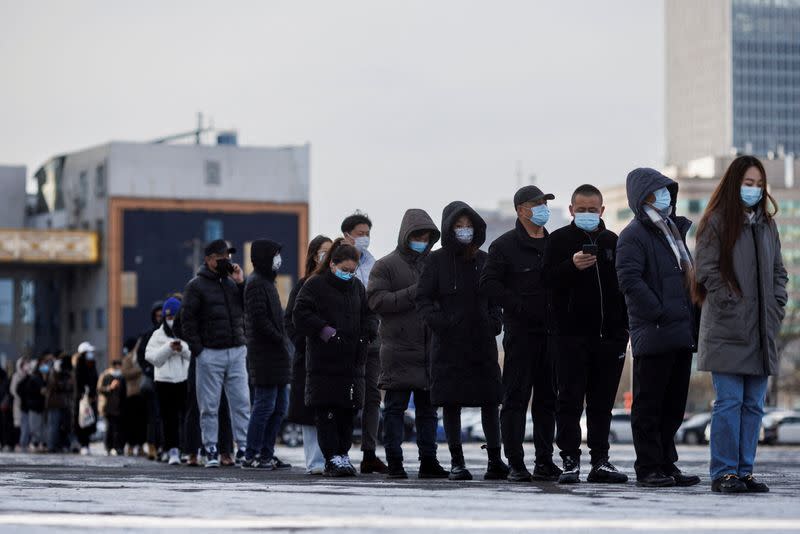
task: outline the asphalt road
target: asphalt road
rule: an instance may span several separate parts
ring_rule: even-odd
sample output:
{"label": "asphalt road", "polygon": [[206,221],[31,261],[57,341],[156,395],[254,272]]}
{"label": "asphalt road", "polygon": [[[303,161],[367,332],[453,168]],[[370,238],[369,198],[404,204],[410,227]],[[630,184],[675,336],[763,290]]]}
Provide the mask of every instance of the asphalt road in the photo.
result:
{"label": "asphalt road", "polygon": [[[567,487],[552,483],[515,484],[480,480],[486,457],[476,444],[466,448],[467,462],[476,479],[470,482],[420,481],[415,478],[417,462],[406,463],[411,477],[408,481],[389,481],[378,475],[359,476],[355,479],[330,479],[305,475],[301,467],[282,472],[257,472],[231,468],[209,470],[201,468],[171,467],[141,459],[127,458],[0,454],[0,532],[168,531],[215,532],[250,530],[290,531],[391,532],[444,530],[498,532],[628,532],[632,531],[693,532],[800,532],[800,448],[761,447],[756,472],[773,488],[770,494],[726,496],[712,493],[708,485],[708,447],[682,447],[680,467],[703,476],[703,484],[692,488],[649,490],[631,484],[611,486],[584,483]],[[611,460],[631,475],[634,455],[631,445],[613,445]],[[279,457],[296,465],[302,464],[302,449],[278,448]],[[414,446],[406,445],[406,458],[415,458]],[[445,446],[439,454],[443,464],[449,461]],[[354,450],[353,459],[360,459],[360,453]]]}

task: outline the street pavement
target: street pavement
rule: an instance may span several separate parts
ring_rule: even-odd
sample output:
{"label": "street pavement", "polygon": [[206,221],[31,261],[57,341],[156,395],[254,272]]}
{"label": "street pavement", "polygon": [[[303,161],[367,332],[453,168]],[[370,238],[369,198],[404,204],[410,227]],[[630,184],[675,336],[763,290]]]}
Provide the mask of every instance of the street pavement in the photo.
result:
{"label": "street pavement", "polygon": [[[702,485],[686,489],[642,489],[633,483],[611,486],[585,483],[567,487],[551,483],[517,484],[481,481],[486,455],[475,443],[465,446],[466,460],[476,480],[468,482],[416,480],[417,461],[406,463],[411,479],[391,482],[378,475],[360,476],[354,479],[330,479],[303,474],[301,449],[278,448],[277,455],[297,467],[285,472],[258,472],[233,468],[210,469],[169,466],[138,458],[13,454],[0,454],[0,532],[121,532],[140,531],[197,532],[264,531],[393,532],[446,530],[453,532],[682,532],[800,532],[800,447],[760,447],[756,472],[773,488],[769,494],[728,496],[711,493],[708,477],[708,447],[681,447],[681,468],[704,476]],[[630,445],[612,445],[612,461],[631,476],[635,451]],[[416,458],[415,447],[406,443],[406,458]],[[439,449],[443,465],[449,463],[446,446]],[[361,454],[354,447],[352,457],[359,460]]]}

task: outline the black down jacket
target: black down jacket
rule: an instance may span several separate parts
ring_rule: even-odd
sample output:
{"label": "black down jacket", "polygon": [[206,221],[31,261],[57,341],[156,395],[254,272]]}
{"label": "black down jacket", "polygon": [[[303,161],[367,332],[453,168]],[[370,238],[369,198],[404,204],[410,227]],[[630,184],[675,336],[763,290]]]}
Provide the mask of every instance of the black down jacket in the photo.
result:
{"label": "black down jacket", "polygon": [[290,422],[302,425],[315,425],[315,419],[314,410],[305,404],[306,364],[306,337],[297,331],[293,318],[293,312],[297,297],[307,278],[301,278],[290,293],[284,316],[285,331],[295,349],[292,359],[291,384],[288,414],[286,420]]}
{"label": "black down jacket", "polygon": [[[656,190],[666,187],[671,192],[673,208],[676,202],[678,191],[677,183],[653,169],[636,169],[627,176],[627,192],[629,205],[635,217],[621,233],[618,242],[616,263],[620,288],[625,295],[629,317],[632,349],[635,357],[673,352],[679,350],[696,350],[697,342],[698,315],[690,295],[684,274],[666,237],[642,209],[645,199]],[[692,222],[687,219],[672,214],[671,218],[684,240]]]}
{"label": "black down jacket", "polygon": [[[399,232],[397,248],[388,255],[378,260],[371,271],[367,293],[370,307],[380,318],[381,345],[380,349],[381,371],[378,387],[387,390],[397,390],[428,389],[430,384],[429,369],[429,355],[432,336],[430,330],[421,319],[414,302],[418,281],[426,258],[432,247],[439,240],[440,232],[428,214],[421,209],[409,209],[404,215]],[[409,248],[409,237],[413,232],[429,230],[432,235],[427,249],[420,254]]]}
{"label": "black down jacket", "polygon": [[[375,338],[377,331],[377,320],[369,309],[363,284],[356,278],[346,281],[341,280],[327,269],[323,274],[310,277],[298,293],[293,313],[294,324],[298,332],[306,336],[306,372],[305,403],[311,407],[329,407],[358,408],[364,403],[363,379],[368,345]],[[326,343],[318,336],[326,325],[336,329],[336,335]]]}
{"label": "black down jacket", "polygon": [[499,305],[479,294],[479,277],[488,255],[478,249],[471,258],[466,252],[466,247],[456,240],[453,227],[460,215],[468,215],[474,226],[473,246],[479,247],[485,241],[486,225],[483,219],[464,202],[456,201],[444,207],[442,221],[442,248],[429,254],[417,288],[416,305],[424,320],[434,332],[431,355],[431,399],[435,406],[479,406],[500,404],[502,391],[496,339],[502,329],[502,315]]}
{"label": "black down jacket", "polygon": [[238,284],[228,277],[222,277],[204,265],[187,285],[184,291],[181,312],[181,321],[184,339],[189,345],[193,356],[198,356],[204,348],[223,349],[244,346],[246,342],[244,333],[243,284]]}
{"label": "black down jacket", "polygon": [[285,385],[289,383],[291,371],[291,358],[287,349],[283,320],[283,313],[278,292],[275,286],[276,273],[272,270],[274,256],[281,250],[281,245],[270,240],[257,240],[252,243],[251,255],[254,271],[247,279],[244,292],[247,347],[247,360],[250,384],[257,386]]}

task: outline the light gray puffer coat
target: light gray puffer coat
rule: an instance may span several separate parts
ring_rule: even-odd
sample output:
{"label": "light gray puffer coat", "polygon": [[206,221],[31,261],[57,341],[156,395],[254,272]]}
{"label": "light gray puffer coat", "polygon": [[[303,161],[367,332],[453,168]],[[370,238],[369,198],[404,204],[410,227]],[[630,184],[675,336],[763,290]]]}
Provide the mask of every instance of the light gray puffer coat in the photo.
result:
{"label": "light gray puffer coat", "polygon": [[711,216],[708,228],[696,245],[695,256],[697,281],[705,286],[707,293],[702,309],[698,348],[698,370],[745,375],[776,375],[779,365],[776,341],[785,312],[787,300],[787,273],[782,261],[780,240],[775,222],[758,211],[752,221],[746,217],[742,233],[733,250],[734,273],[742,294],[739,295],[725,284],[719,271],[720,243],[720,222],[718,216]]}

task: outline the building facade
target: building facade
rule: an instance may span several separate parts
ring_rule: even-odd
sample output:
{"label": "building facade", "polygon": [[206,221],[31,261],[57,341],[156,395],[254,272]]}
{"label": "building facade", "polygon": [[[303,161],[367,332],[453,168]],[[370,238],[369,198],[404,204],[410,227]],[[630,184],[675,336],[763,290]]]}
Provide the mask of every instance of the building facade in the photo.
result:
{"label": "building facade", "polygon": [[770,153],[800,153],[800,0],[665,0],[666,71],[666,139],[668,164],[681,164],[710,154],[723,155],[738,151],[764,156]]}

